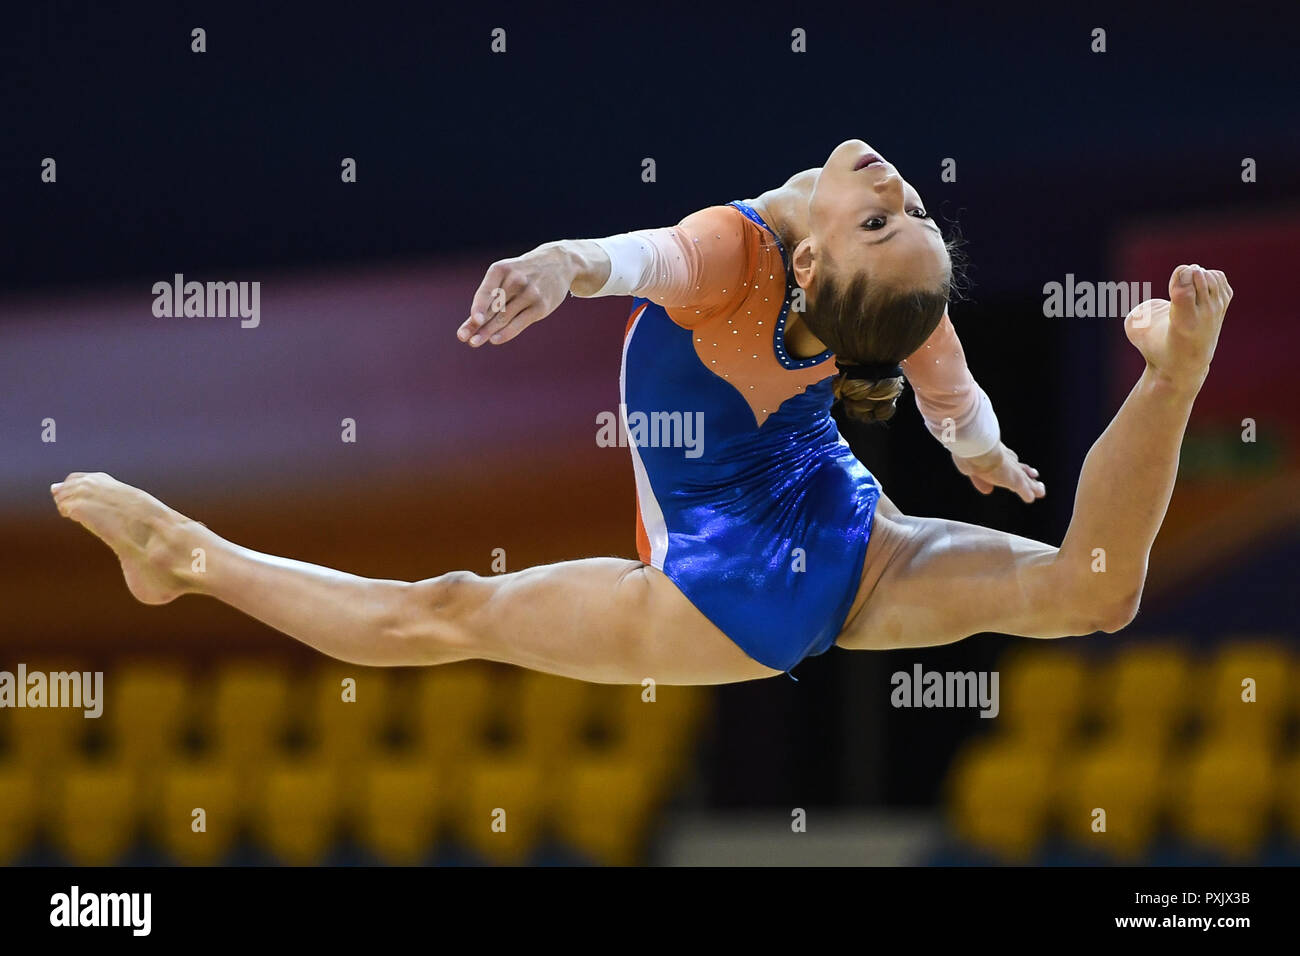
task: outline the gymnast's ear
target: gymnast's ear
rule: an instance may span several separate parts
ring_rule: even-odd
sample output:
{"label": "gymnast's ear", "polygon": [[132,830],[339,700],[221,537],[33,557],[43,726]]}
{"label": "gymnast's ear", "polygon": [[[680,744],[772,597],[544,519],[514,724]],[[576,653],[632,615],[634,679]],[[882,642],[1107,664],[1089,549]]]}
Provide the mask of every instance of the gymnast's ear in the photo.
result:
{"label": "gymnast's ear", "polygon": [[797,244],[791,255],[791,263],[795,280],[799,286],[808,290],[815,279],[818,263],[818,257],[815,251],[815,243],[811,237],[806,237]]}

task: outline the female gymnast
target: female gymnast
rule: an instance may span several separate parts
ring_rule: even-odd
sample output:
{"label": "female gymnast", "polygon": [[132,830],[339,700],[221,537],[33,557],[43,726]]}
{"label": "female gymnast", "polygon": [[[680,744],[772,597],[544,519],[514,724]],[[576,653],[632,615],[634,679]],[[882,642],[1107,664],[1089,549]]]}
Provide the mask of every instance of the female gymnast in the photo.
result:
{"label": "female gymnast", "polygon": [[[103,474],[74,473],[51,489],[60,513],[81,523],[115,550],[133,596],[157,605],[187,593],[210,595],[335,658],[366,665],[423,665],[484,658],[598,683],[716,684],[773,676],[828,648],[887,649],[946,644],[983,631],[1046,639],[1122,629],[1137,612],[1150,549],[1170,499],[1185,425],[1210,363],[1232,291],[1222,272],[1180,265],[1169,279],[1169,299],[1145,302],[1126,317],[1124,331],[1147,362],[1128,398],[1085,458],[1069,529],[1059,547],[956,521],[906,516],[895,508],[840,436],[829,411],[836,398],[859,419],[887,419],[908,377],[928,427],[983,494],[1002,486],[1029,502],[1045,493],[1037,474],[1002,443],[988,397],[973,381],[946,310],[952,270],[949,249],[914,188],[862,140],[840,143],[824,163],[753,199],[696,211],[676,225],[597,240],[559,241],[491,265],[457,334],[469,347],[505,343],[556,309],[567,296],[634,295],[620,373],[624,413],[703,412],[703,453],[693,458],[661,443],[629,441],[637,483],[639,561],[608,558],[576,560],[490,577],[456,570],[421,582],[368,579],[239,547],[139,490]],[[206,571],[191,572],[192,549],[206,549]],[[1094,572],[1097,549],[1105,549],[1105,572]]]}

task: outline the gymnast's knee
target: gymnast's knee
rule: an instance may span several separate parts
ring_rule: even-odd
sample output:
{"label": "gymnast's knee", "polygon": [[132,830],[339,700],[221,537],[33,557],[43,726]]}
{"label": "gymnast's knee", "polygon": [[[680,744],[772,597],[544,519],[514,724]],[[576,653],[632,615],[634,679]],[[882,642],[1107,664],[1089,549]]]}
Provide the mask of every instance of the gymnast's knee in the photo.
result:
{"label": "gymnast's knee", "polygon": [[476,657],[477,632],[474,625],[475,613],[487,601],[493,590],[492,580],[468,571],[451,571],[438,576],[405,585],[396,625],[397,639],[415,645],[423,656],[428,656],[432,662],[448,662]]}

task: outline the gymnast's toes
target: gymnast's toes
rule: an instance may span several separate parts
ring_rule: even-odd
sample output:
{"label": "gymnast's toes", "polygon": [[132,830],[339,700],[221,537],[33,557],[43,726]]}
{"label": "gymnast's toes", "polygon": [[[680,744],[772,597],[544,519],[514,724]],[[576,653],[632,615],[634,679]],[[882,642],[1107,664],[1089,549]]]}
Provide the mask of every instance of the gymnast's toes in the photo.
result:
{"label": "gymnast's toes", "polygon": [[128,587],[136,598],[147,604],[165,603],[184,592],[177,570],[189,552],[185,545],[185,529],[193,524],[149,494],[102,473],[75,473],[51,489],[61,514],[74,520],[97,536],[114,551],[120,561]]}

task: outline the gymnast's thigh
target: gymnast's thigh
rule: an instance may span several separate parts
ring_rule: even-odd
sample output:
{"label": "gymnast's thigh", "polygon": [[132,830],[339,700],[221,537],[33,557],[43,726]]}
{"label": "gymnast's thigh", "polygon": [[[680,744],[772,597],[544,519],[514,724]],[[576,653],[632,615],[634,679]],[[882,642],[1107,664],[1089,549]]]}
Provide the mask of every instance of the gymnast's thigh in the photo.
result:
{"label": "gymnast's thigh", "polygon": [[991,632],[1030,637],[1063,637],[1056,606],[1061,586],[1056,547],[1006,532],[953,520],[908,516],[891,507],[876,512],[858,593],[837,644],[848,649],[884,649],[935,646],[954,642],[977,633]]}
{"label": "gymnast's thigh", "polygon": [[702,614],[661,571],[635,560],[595,558],[546,565],[495,577],[474,579],[480,593],[469,617],[474,656],[591,682],[640,684],[646,678],[668,685],[721,684],[772,676],[780,673],[753,660]]}

